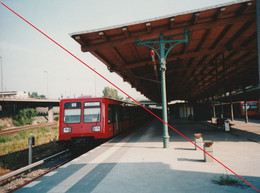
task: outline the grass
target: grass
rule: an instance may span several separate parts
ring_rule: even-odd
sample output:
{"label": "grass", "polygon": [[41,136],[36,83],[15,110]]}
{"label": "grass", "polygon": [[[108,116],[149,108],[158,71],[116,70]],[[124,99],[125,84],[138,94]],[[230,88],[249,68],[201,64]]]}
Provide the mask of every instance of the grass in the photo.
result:
{"label": "grass", "polygon": [[0,156],[1,156],[18,151],[20,151],[28,148],[28,138],[32,136],[36,137],[35,138],[35,146],[41,145],[49,142],[52,141],[57,138],[58,134],[58,128],[56,127],[50,128],[42,127],[36,130],[27,130],[21,131],[17,134],[13,136],[0,136]]}
{"label": "grass", "polygon": [[1,136],[0,139],[0,144],[3,143],[5,143],[10,141],[13,139],[9,136]]}
{"label": "grass", "polygon": [[3,129],[7,128],[7,125],[5,124],[0,126],[0,131]]}
{"label": "grass", "polygon": [[39,159],[47,153],[51,153],[51,151],[55,151],[60,148],[55,141],[58,136],[58,127],[49,128],[45,127],[40,128],[35,130],[24,130],[13,136],[0,136],[0,174],[6,173],[9,169],[13,170],[27,164],[28,150],[28,138],[34,135],[35,139],[35,145],[33,149],[34,153],[33,152],[34,159]]}

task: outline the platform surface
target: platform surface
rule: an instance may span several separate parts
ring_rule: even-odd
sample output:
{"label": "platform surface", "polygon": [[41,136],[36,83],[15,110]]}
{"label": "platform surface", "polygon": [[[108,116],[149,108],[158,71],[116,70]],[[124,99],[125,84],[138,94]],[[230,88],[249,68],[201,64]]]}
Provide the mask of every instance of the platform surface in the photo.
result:
{"label": "platform surface", "polygon": [[[86,192],[101,193],[105,192],[114,193],[161,193],[159,192],[168,193],[187,193],[192,192],[215,193],[221,192],[222,193],[257,192],[253,188],[249,187],[236,177],[232,176],[234,179],[238,179],[243,185],[237,186],[221,186],[213,183],[211,179],[219,179],[221,175],[231,174],[228,170],[215,161],[210,163],[204,162],[204,156],[201,150],[195,150],[194,145],[184,139],[169,128],[170,138],[170,147],[166,149],[162,148],[162,125],[159,121],[156,120],[144,125],[137,131],[119,136],[75,159],[63,166],[24,187],[16,192],[36,193],[47,192],[57,193],[66,192]],[[193,141],[194,139],[194,133],[202,133],[204,140],[213,140],[213,156],[260,190],[260,144],[249,140],[245,137],[237,134],[229,133],[212,128],[202,124],[176,120],[175,122],[170,121],[171,125]]]}
{"label": "platform surface", "polygon": [[254,141],[260,143],[260,120],[249,119],[248,122],[249,123],[245,123],[244,119],[237,119],[239,118],[229,122],[232,124],[232,128],[234,128],[233,133],[238,134],[238,135],[246,137],[249,140]]}

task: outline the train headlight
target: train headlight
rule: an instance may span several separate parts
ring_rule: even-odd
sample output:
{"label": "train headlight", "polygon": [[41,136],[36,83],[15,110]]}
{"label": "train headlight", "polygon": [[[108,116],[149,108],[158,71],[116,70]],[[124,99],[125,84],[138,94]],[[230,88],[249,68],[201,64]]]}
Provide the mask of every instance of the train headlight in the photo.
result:
{"label": "train headlight", "polygon": [[63,133],[71,133],[72,132],[72,128],[70,127],[64,127],[63,129]]}
{"label": "train headlight", "polygon": [[101,131],[101,127],[99,126],[93,126],[92,128],[92,132],[100,132]]}

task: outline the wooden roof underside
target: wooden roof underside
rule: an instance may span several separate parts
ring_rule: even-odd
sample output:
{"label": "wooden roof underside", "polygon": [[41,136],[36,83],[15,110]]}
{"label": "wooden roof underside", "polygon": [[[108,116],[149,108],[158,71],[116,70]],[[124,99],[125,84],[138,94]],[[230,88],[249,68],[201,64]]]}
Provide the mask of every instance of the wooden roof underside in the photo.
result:
{"label": "wooden roof underside", "polygon": [[[240,89],[246,86],[258,84],[257,34],[256,29],[256,1],[240,1],[235,3],[224,5],[203,10],[164,17],[143,22],[87,32],[83,32],[75,33],[71,35],[81,46],[82,52],[90,52],[99,59],[112,70],[119,74],[122,78],[143,94],[148,98],[159,103],[161,99],[160,84],[146,79],[156,80],[156,76],[149,48],[142,46],[137,46],[136,40],[148,40],[153,38],[157,38],[162,34],[165,36],[180,34],[187,30],[190,32],[188,43],[178,45],[172,49],[167,58],[167,69],[166,73],[167,85],[167,95],[168,101],[175,100],[198,100],[221,94],[225,92]],[[172,38],[175,39],[184,38],[181,34]],[[160,71],[158,70],[158,80],[160,80]],[[158,58],[156,59],[158,69],[159,69]]]}

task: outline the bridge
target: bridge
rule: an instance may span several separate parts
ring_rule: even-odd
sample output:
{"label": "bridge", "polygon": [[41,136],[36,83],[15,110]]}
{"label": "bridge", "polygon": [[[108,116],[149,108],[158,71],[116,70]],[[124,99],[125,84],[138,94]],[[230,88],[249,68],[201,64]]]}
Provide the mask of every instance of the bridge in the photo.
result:
{"label": "bridge", "polygon": [[20,109],[27,108],[46,107],[48,107],[48,120],[49,122],[53,122],[53,107],[55,106],[59,106],[59,104],[60,100],[42,99],[33,99],[29,98],[25,99],[17,98],[1,98],[0,101],[0,111],[1,109],[0,115],[1,117],[5,115],[9,115],[17,113]]}

